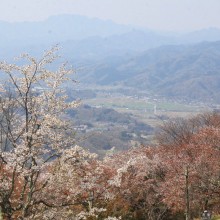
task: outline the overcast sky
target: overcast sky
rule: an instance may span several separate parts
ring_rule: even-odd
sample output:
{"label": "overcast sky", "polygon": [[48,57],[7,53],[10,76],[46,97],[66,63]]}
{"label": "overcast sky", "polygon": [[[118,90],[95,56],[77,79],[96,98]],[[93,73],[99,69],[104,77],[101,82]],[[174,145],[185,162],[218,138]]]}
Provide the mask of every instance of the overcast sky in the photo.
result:
{"label": "overcast sky", "polygon": [[160,30],[165,30],[186,31],[212,27],[216,27],[220,28],[220,0],[0,0],[0,20],[13,22],[18,21],[34,21],[43,20],[52,15],[63,14],[76,14],[85,15],[89,17],[97,17],[103,19],[110,19],[118,23],[125,24],[130,24]]}

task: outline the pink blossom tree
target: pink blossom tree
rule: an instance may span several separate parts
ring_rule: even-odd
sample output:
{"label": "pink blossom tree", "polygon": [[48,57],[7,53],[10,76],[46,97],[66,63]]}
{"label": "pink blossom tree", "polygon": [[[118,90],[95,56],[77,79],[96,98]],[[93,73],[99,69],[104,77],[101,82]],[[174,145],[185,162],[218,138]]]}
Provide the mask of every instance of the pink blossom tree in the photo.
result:
{"label": "pink blossom tree", "polygon": [[7,76],[7,80],[1,83],[0,102],[0,133],[1,137],[0,150],[0,204],[4,217],[9,219],[29,216],[34,206],[40,202],[36,195],[46,187],[51,176],[45,172],[50,161],[61,156],[64,149],[68,149],[74,146],[74,138],[70,123],[66,119],[64,114],[67,109],[76,107],[79,102],[68,102],[63,87],[63,83],[70,79],[69,76],[73,73],[73,69],[67,68],[66,64],[61,65],[56,71],[52,71],[49,65],[54,62],[57,57],[57,47],[55,47],[43,55],[42,59],[38,60],[26,54],[19,57],[21,65],[11,64],[4,62],[0,62],[0,70],[4,72]]}

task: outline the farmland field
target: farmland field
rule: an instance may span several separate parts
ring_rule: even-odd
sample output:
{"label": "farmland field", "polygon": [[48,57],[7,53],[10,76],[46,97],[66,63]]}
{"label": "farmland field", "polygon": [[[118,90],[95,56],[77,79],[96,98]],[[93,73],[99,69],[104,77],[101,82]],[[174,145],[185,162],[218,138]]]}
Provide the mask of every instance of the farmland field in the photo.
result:
{"label": "farmland field", "polygon": [[95,98],[88,99],[84,99],[82,103],[90,105],[94,107],[98,107],[111,108],[119,112],[131,113],[136,117],[143,121],[147,123],[152,124],[152,123],[157,125],[158,118],[161,118],[161,116],[165,116],[170,118],[175,117],[189,117],[202,112],[210,111],[212,108],[204,104],[198,103],[183,103],[175,101],[169,100],[151,98],[141,97],[141,98],[134,96],[129,96],[118,94],[118,95],[105,93],[106,94],[99,94],[99,92]]}

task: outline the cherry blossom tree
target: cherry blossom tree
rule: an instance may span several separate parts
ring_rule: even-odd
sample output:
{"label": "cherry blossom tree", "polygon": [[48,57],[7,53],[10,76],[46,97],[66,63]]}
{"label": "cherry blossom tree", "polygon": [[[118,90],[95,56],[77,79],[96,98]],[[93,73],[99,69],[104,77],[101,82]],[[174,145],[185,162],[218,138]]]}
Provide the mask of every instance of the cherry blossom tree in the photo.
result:
{"label": "cherry blossom tree", "polygon": [[49,67],[57,58],[56,52],[59,48],[55,47],[45,53],[42,58],[38,60],[26,54],[19,57],[20,65],[3,62],[0,63],[0,70],[6,74],[7,79],[1,83],[0,104],[0,126],[1,138],[0,161],[0,204],[4,217],[9,219],[14,218],[23,218],[29,216],[34,206],[40,202],[36,196],[41,191],[45,188],[50,178],[46,173],[48,162],[62,155],[64,149],[68,149],[74,146],[74,138],[70,123],[66,120],[65,111],[70,108],[75,108],[79,102],[67,102],[63,85],[69,78],[73,71],[73,69],[67,67],[67,64],[62,64],[55,72]]}
{"label": "cherry blossom tree", "polygon": [[160,182],[162,181],[164,176],[163,172],[163,168],[161,163],[157,152],[157,148],[149,147],[139,147],[125,152],[114,155],[107,159],[108,163],[112,164],[116,169],[117,173],[111,183],[115,188],[115,198],[113,208],[117,210],[121,206],[120,215],[125,219],[145,219],[154,220],[156,219],[161,220],[165,218],[167,210],[167,206],[162,203],[162,198],[159,189]]}
{"label": "cherry blossom tree", "polygon": [[67,63],[63,64],[54,71],[54,62],[58,58],[57,54],[58,48],[55,47],[45,53],[42,58],[38,60],[26,54],[19,57],[18,64],[10,64],[6,62],[0,62],[0,70],[6,74],[6,80],[1,82],[0,87],[0,204],[1,210],[4,219],[73,219],[77,220],[102,218],[116,220],[121,218],[111,217],[103,213],[107,210],[102,207],[113,197],[109,181],[114,176],[111,167],[106,165],[101,161],[96,160],[94,155],[87,151],[76,145],[71,121],[66,113],[68,109],[77,107],[80,103],[77,101],[69,102],[65,93],[64,84],[71,81],[71,74],[75,71],[71,68],[68,68]]}
{"label": "cherry blossom tree", "polygon": [[[42,177],[41,182],[47,180],[47,185],[37,195],[39,205],[35,207],[35,211],[32,210],[31,218],[42,219],[46,218],[53,219],[96,219],[101,216],[105,217],[109,216],[105,214],[106,210],[104,207],[111,197],[108,185],[108,181],[112,175],[110,169],[102,164],[102,162],[95,159],[97,155],[91,153],[76,145],[74,148],[64,150],[61,156],[49,164],[48,168]],[[47,171],[51,177],[48,180],[47,176]]]}

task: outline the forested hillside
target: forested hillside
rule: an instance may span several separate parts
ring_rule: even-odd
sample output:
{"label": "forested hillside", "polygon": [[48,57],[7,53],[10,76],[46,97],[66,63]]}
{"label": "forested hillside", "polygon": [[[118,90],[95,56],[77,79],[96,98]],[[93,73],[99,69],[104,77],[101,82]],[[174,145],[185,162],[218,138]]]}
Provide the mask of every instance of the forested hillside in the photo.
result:
{"label": "forested hillside", "polygon": [[135,146],[145,145],[149,144],[152,140],[152,136],[154,131],[153,127],[134,118],[133,114],[120,113],[112,109],[102,108],[97,108],[86,105],[83,105],[75,109],[69,111],[70,118],[73,122],[76,132],[76,136],[77,142],[83,147],[102,156],[106,154],[110,150],[114,148],[115,152],[123,150],[127,150]]}
{"label": "forested hillside", "polygon": [[156,94],[164,96],[168,98],[173,98],[185,100],[210,101],[220,103],[220,88],[220,66],[219,62],[220,58],[220,42],[216,42],[210,43],[206,42],[200,44],[188,46],[165,46],[149,50],[142,54],[134,57],[127,60],[119,59],[116,61],[107,60],[100,64],[87,69],[87,73],[81,77],[84,82],[96,83],[103,85],[120,85],[133,87],[145,91],[151,90]]}

